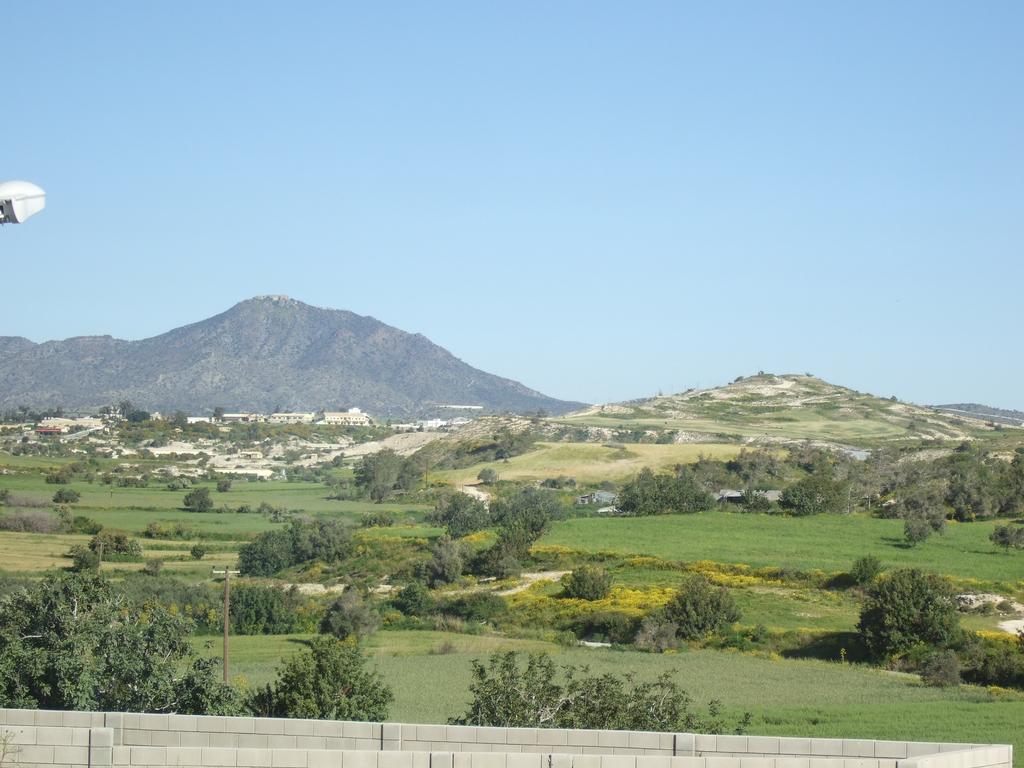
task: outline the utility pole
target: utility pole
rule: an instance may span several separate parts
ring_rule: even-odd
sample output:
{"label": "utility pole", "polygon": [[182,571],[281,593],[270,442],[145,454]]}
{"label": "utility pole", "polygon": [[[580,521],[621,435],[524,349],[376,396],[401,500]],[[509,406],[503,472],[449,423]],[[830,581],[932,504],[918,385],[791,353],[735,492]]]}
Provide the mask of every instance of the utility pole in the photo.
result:
{"label": "utility pole", "polygon": [[229,683],[229,637],[230,607],[230,576],[240,574],[239,570],[231,570],[227,565],[221,570],[214,568],[212,572],[215,576],[224,575],[223,612],[223,679],[225,683]]}

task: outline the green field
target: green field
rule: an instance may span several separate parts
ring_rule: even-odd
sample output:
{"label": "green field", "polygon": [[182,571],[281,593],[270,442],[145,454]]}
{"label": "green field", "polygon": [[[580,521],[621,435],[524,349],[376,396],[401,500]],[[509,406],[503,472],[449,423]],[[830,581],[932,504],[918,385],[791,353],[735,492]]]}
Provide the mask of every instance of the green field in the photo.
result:
{"label": "green field", "polygon": [[[1023,750],[1024,695],[1011,693],[996,696],[981,688],[936,689],[921,685],[915,676],[881,671],[863,666],[808,660],[780,660],[712,650],[657,654],[601,649],[569,649],[538,642],[431,632],[381,631],[369,639],[368,652],[397,695],[389,719],[410,722],[443,722],[462,711],[468,699],[471,660],[501,649],[550,651],[560,663],[586,665],[595,673],[631,671],[640,679],[650,679],[668,670],[699,705],[717,697],[732,715],[748,710],[755,716],[749,732],[782,735],[1011,743]],[[232,638],[233,676],[252,686],[271,681],[277,660],[303,649],[303,636]],[[209,655],[220,655],[220,640],[202,637],[194,642]]]}
{"label": "green field", "polygon": [[995,522],[950,523],[944,535],[934,537],[912,549],[903,543],[902,521],[877,519],[863,515],[793,517],[713,511],[705,513],[634,518],[584,518],[558,522],[540,543],[583,551],[653,556],[674,561],[712,560],[727,563],[744,563],[755,567],[772,566],[802,570],[845,571],[856,557],[873,553],[889,567],[916,567],[953,576],[962,581],[996,582],[1024,590],[1024,570],[1020,557],[996,549],[988,539]]}
{"label": "green field", "polygon": [[533,450],[505,461],[481,463],[467,468],[434,473],[432,477],[457,485],[475,482],[478,473],[485,468],[493,468],[503,480],[526,480],[535,481],[561,476],[571,477],[582,484],[624,480],[636,474],[645,467],[662,468],[695,461],[702,456],[718,459],[729,459],[737,455],[741,448],[738,444],[698,443],[606,445],[597,443],[559,443],[539,442]]}

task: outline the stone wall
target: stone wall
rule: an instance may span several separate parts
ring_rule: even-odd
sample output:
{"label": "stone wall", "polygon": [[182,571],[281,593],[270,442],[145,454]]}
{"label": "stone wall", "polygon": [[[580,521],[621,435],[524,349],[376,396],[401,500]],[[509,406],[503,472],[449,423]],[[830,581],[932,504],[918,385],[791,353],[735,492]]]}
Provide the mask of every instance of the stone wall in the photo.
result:
{"label": "stone wall", "polygon": [[998,745],[714,735],[626,731],[472,727],[443,725],[325,721],[316,720],[0,709],[0,734],[9,734],[16,753],[1,768],[61,768],[133,766],[180,766],[184,768],[1012,768],[1012,747]]}

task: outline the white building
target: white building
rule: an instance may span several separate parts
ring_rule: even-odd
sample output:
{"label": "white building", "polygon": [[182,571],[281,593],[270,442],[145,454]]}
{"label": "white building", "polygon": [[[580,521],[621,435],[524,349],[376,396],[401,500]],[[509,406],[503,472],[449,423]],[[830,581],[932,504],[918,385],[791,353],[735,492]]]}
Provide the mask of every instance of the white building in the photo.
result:
{"label": "white building", "polygon": [[327,425],[350,426],[369,426],[372,422],[369,416],[361,411],[359,408],[351,408],[343,412],[331,412],[323,411],[320,417],[320,422]]}
{"label": "white building", "polygon": [[274,413],[270,415],[268,421],[273,424],[310,424],[314,422],[316,415],[315,413],[283,412],[281,413]]}

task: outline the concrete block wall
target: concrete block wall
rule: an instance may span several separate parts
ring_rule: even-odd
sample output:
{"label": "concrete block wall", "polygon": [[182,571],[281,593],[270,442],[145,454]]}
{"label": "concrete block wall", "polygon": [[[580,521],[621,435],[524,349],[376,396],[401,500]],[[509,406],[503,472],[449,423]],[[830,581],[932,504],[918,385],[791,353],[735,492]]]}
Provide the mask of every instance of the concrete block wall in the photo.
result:
{"label": "concrete block wall", "polygon": [[42,768],[91,766],[179,766],[199,768],[1012,768],[1012,748],[998,745],[745,736],[594,730],[468,727],[464,726],[179,715],[0,709],[0,732],[12,733],[19,768]]}

